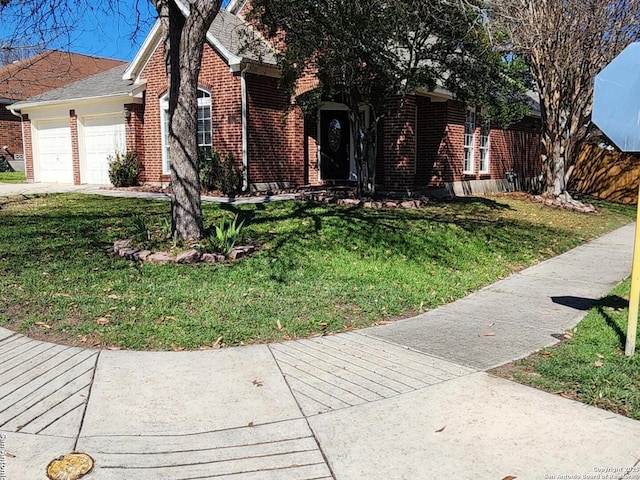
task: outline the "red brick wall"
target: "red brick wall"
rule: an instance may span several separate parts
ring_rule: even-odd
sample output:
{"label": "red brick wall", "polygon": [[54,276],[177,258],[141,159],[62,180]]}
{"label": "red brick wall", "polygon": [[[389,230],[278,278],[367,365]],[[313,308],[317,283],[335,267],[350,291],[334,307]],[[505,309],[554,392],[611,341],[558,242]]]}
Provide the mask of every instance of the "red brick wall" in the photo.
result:
{"label": "red brick wall", "polygon": [[413,189],[416,166],[417,120],[418,104],[415,96],[410,96],[403,98],[395,98],[391,100],[387,113],[378,131],[378,154],[376,174],[378,183],[383,189],[394,190],[409,190]]}
{"label": "red brick wall", "polygon": [[296,185],[305,184],[305,127],[301,110],[296,107],[286,110],[290,100],[287,94],[278,88],[278,79],[247,74],[248,112],[249,133],[248,138],[249,168],[249,183],[284,182]]}
{"label": "red brick wall", "polygon": [[14,115],[8,110],[6,109],[4,104],[0,104],[0,150],[0,154],[5,156],[8,154],[1,147],[7,146],[11,155],[19,154],[23,154],[23,149],[21,127],[21,122],[20,118]]}
{"label": "red brick wall", "polygon": [[[224,60],[208,43],[204,48],[202,68],[199,79],[200,86],[210,91],[212,99],[212,137],[213,147],[218,149],[223,155],[229,152],[233,153],[240,168],[242,150],[241,96],[240,75],[232,73]],[[144,151],[140,151],[140,142],[137,143],[138,152],[144,160],[145,169],[142,176],[143,182],[166,182],[170,180],[170,176],[162,174],[162,146],[160,106],[160,100],[167,92],[167,86],[163,50],[160,44],[140,76],[147,81],[144,111]]]}
{"label": "red brick wall", "polygon": [[130,112],[129,118],[125,118],[126,144],[127,151],[133,151],[138,153],[138,159],[142,162],[144,162],[145,147],[144,116],[144,104],[125,104],[124,108]]}
{"label": "red brick wall", "polygon": [[418,116],[417,127],[417,164],[414,188],[418,190],[426,188],[442,188],[445,183],[464,181],[485,180],[503,180],[507,171],[513,168],[521,179],[534,177],[540,173],[541,167],[539,143],[540,120],[533,117],[527,117],[505,129],[493,124],[490,131],[489,168],[488,173],[479,173],[481,119],[478,112],[476,126],[473,174],[462,174],[464,151],[464,127],[466,112],[464,104],[455,101],[433,102],[424,97],[417,97]]}

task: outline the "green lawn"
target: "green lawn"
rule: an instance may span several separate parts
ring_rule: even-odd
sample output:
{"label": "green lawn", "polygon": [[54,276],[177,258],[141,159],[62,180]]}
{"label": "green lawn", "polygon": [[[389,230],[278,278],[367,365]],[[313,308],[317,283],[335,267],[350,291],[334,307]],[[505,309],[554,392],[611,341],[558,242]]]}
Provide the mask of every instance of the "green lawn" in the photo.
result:
{"label": "green lawn", "polygon": [[528,358],[497,369],[492,373],[554,393],[640,420],[640,358],[638,354],[631,358],[624,356],[628,309],[628,297],[630,284],[628,280],[617,287],[607,296],[598,302],[579,325],[565,336],[571,337],[555,347],[544,350]]}
{"label": "green lawn", "polygon": [[0,172],[0,183],[22,183],[26,182],[26,177],[24,172],[20,172],[16,171],[17,172]]}
{"label": "green lawn", "polygon": [[300,202],[282,202],[234,207],[208,204],[204,207],[205,223],[208,227],[237,212],[246,223],[244,239],[261,246],[257,254],[237,262],[194,266],[134,264],[108,254],[114,240],[132,236],[136,230],[131,216],[138,211],[159,228],[169,216],[169,203],[95,196],[63,194],[0,199],[0,324],[36,337],[70,343],[138,349],[200,348],[219,342],[227,345],[278,340],[358,328],[427,310],[461,297],[512,272],[559,253],[633,220],[634,208],[598,203],[601,213],[594,215],[573,213],[506,196],[438,202],[426,208],[411,210],[375,210]]}

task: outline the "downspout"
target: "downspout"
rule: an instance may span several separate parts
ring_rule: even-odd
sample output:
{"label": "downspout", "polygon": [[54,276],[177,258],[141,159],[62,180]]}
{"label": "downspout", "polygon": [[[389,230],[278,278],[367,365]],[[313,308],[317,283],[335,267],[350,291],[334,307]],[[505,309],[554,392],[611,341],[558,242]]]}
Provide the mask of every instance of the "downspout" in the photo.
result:
{"label": "downspout", "polygon": [[242,168],[243,166],[242,174],[243,180],[242,191],[248,191],[249,187],[248,156],[248,101],[246,79],[245,75],[249,67],[248,63],[241,71],[241,111],[242,133]]}

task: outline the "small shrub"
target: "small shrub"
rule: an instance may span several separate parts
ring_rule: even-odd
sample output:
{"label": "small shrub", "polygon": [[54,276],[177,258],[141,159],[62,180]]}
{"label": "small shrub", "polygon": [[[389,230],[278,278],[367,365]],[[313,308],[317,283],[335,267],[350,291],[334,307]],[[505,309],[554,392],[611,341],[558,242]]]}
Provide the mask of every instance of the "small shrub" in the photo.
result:
{"label": "small shrub", "polygon": [[138,179],[142,169],[141,161],[140,163],[137,153],[132,151],[128,151],[124,154],[117,152],[113,156],[109,156],[109,178],[112,184],[116,187],[127,187],[139,185]]}
{"label": "small shrub", "polygon": [[237,213],[233,219],[225,218],[221,219],[218,225],[214,226],[214,234],[209,237],[207,243],[207,250],[213,252],[221,252],[228,255],[236,244],[240,236],[241,231],[244,226],[244,219],[238,223],[239,216]]}
{"label": "small shrub", "polygon": [[226,195],[232,195],[236,193],[240,190],[242,177],[240,171],[235,167],[233,153],[228,153],[222,161],[220,151],[214,149],[209,152],[201,150],[199,154],[199,165],[201,185],[204,190],[209,191],[219,190]]}
{"label": "small shrub", "polygon": [[138,213],[134,213],[132,217],[132,221],[135,232],[134,235],[136,239],[145,244],[151,240],[151,229],[144,215]]}

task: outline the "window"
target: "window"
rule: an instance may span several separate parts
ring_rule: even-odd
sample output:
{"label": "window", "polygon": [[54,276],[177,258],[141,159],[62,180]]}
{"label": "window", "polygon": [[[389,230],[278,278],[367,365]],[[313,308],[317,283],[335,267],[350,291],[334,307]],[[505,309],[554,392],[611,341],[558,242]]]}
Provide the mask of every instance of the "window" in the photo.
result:
{"label": "window", "polygon": [[464,150],[463,169],[463,173],[473,173],[474,167],[475,140],[476,118],[476,113],[474,108],[468,108],[466,112],[464,140]]}
{"label": "window", "polygon": [[[197,100],[198,104],[197,109],[197,142],[199,147],[204,149],[210,151],[212,147],[212,133],[211,110],[211,93],[203,89],[198,89]],[[163,174],[170,174],[169,127],[169,117],[168,98],[166,94],[160,101],[162,136]]]}
{"label": "window", "polygon": [[480,128],[480,141],[479,164],[479,173],[489,173],[490,146],[490,131],[491,129],[490,120],[484,120]]}
{"label": "window", "polygon": [[211,96],[209,92],[199,89],[198,94],[197,135],[198,146],[210,152],[212,145],[211,105]]}

